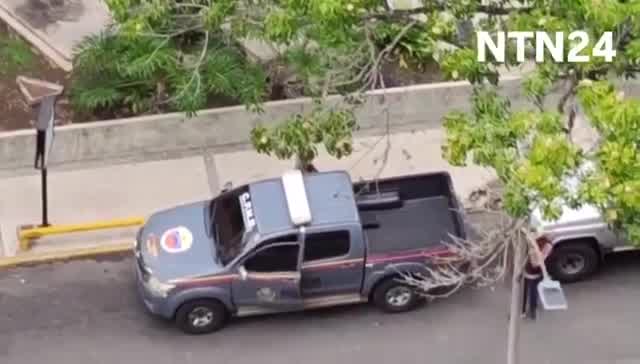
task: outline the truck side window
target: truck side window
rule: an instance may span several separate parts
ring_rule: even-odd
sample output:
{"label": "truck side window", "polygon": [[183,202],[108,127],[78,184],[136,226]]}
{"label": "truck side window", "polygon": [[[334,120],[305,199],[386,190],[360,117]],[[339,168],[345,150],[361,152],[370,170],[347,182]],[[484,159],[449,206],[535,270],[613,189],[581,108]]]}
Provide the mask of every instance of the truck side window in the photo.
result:
{"label": "truck side window", "polygon": [[291,243],[299,241],[297,235],[293,234],[291,235],[287,235],[279,237],[266,240],[260,243],[261,246],[272,245],[270,244],[281,243]]}
{"label": "truck side window", "polygon": [[297,271],[299,246],[296,244],[288,244],[269,247],[260,251],[246,261],[244,265],[246,270],[250,272],[293,272]]}
{"label": "truck side window", "polygon": [[311,261],[332,258],[347,255],[350,249],[350,235],[349,231],[344,230],[342,231],[337,231],[308,234],[305,239],[305,244],[304,261]]}

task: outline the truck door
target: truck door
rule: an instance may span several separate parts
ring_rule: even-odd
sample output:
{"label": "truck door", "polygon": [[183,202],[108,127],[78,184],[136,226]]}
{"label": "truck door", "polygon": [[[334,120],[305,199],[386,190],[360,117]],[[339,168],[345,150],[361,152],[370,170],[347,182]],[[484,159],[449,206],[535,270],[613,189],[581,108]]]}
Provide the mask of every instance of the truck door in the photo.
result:
{"label": "truck door", "polygon": [[364,249],[361,230],[348,227],[327,231],[310,230],[305,234],[302,273],[302,295],[304,299],[360,293],[364,271]]}
{"label": "truck door", "polygon": [[267,245],[258,249],[241,262],[237,269],[239,277],[232,284],[232,295],[234,302],[240,313],[244,311],[289,311],[303,308],[300,287],[301,276],[300,271],[300,246],[298,242],[286,242]]}

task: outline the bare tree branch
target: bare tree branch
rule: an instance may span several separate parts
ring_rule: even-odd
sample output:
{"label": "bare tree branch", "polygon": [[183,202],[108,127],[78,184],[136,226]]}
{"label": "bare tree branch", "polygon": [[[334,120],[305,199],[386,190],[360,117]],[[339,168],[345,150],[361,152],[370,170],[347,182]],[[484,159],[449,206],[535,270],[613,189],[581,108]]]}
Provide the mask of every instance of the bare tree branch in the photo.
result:
{"label": "bare tree branch", "polygon": [[[499,218],[495,226],[488,229],[480,227],[475,227],[478,237],[473,239],[467,239],[451,236],[450,240],[442,243],[446,248],[446,254],[430,257],[426,264],[425,272],[408,274],[398,272],[406,283],[416,288],[419,293],[428,299],[445,298],[455,293],[465,286],[480,287],[490,286],[504,280],[505,276],[514,269],[519,272],[527,261],[513,262],[516,247],[524,248],[535,243],[530,232],[527,219],[513,219],[494,202],[486,202],[485,206],[478,206],[474,208],[483,213],[495,214]],[[494,197],[500,194],[487,191],[483,194]]]}
{"label": "bare tree branch", "polygon": [[207,54],[209,42],[209,32],[205,31],[204,33],[205,37],[202,47],[201,52],[199,57],[194,64],[192,74],[188,83],[184,86],[180,92],[173,97],[165,101],[165,103],[171,102],[183,96],[186,91],[190,88],[193,82],[196,82],[196,89],[195,93],[199,92],[201,85],[201,78],[200,69],[205,58]]}
{"label": "bare tree branch", "polygon": [[[371,51],[371,58],[374,59],[373,63],[368,72],[363,85],[360,89],[361,92],[367,89],[375,89],[378,83],[377,81],[383,77],[380,74],[380,64],[384,57],[388,55],[396,46],[398,43],[417,22],[417,20],[413,20],[404,26],[398,33],[390,43],[386,45],[384,49],[375,56],[375,51]],[[370,38],[370,34],[367,27],[366,29],[368,41],[372,44],[374,43]],[[375,50],[375,45],[371,45],[369,49]]]}
{"label": "bare tree branch", "polygon": [[[557,110],[559,113],[564,115],[567,102],[571,99],[575,97],[577,91],[577,87],[579,83],[578,77],[575,73],[570,76],[569,86],[565,93],[561,97],[557,106]],[[567,135],[570,135],[574,125],[573,125],[575,114],[569,116],[565,130],[564,130]]]}

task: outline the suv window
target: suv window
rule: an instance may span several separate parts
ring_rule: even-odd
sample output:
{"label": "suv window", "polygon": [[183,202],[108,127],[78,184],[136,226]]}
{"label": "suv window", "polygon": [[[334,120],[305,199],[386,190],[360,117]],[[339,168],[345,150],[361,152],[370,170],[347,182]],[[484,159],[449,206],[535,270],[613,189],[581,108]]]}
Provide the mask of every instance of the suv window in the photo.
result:
{"label": "suv window", "polygon": [[269,247],[260,251],[246,261],[244,265],[246,270],[250,272],[284,272],[297,271],[299,246],[296,244],[288,244]]}
{"label": "suv window", "polygon": [[347,255],[350,249],[350,235],[349,231],[344,230],[342,231],[336,231],[320,233],[315,233],[307,235],[305,239],[305,244],[304,261],[311,261],[332,258]]}

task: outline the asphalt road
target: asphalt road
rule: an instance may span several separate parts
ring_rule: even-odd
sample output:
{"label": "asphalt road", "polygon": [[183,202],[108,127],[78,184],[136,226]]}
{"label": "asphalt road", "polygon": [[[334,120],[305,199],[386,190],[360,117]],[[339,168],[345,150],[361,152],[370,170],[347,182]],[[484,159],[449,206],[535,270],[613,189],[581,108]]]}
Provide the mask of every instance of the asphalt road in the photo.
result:
{"label": "asphalt road", "polygon": [[[227,328],[216,334],[196,337],[184,335],[171,325],[148,317],[137,300],[134,290],[132,260],[128,258],[117,261],[85,261],[51,265],[0,272],[0,364],[57,364],[146,363],[161,364],[216,363],[252,364],[321,363],[504,363],[507,320],[508,292],[501,286],[494,289],[468,290],[410,313],[391,315],[382,313],[366,305],[337,308],[305,313],[249,318],[232,321]],[[536,323],[524,322],[521,338],[521,363],[640,363],[638,332],[640,325],[640,254],[628,254],[611,260],[603,272],[590,281],[566,287],[570,308],[567,312],[544,313]]]}

